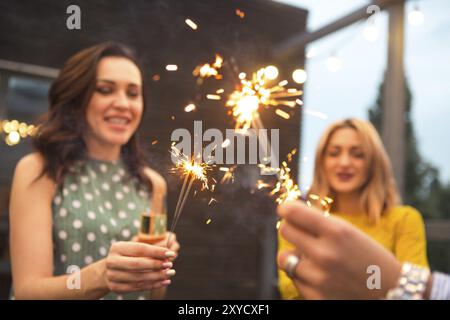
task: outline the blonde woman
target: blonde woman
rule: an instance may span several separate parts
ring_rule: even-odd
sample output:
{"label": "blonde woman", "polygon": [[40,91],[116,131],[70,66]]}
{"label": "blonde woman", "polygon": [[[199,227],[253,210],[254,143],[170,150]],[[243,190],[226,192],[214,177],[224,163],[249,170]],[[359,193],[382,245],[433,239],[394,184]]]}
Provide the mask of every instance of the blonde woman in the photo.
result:
{"label": "blonde woman", "polygon": [[[424,224],[420,213],[412,207],[399,205],[400,197],[393,176],[390,162],[378,134],[373,126],[368,122],[357,119],[348,119],[334,123],[328,127],[319,142],[316,152],[314,178],[309,193],[334,198],[331,214],[349,222],[367,234],[393,253],[399,261],[413,263],[421,266],[428,267]],[[302,297],[284,271],[279,270],[279,289],[283,299],[297,299]],[[292,245],[279,235],[279,251],[292,249]]]}

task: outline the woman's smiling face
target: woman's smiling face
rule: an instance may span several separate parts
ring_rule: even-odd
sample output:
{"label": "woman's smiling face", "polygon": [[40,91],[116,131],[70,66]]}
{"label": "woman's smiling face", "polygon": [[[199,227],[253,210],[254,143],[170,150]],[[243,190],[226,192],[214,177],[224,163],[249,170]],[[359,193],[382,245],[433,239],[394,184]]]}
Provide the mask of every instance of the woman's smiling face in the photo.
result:
{"label": "woman's smiling face", "polygon": [[356,130],[349,128],[341,128],[334,132],[331,137],[327,147],[325,151],[324,164],[325,175],[331,187],[337,194],[342,193],[352,193],[360,190],[366,181],[368,174],[367,161],[361,139]]}
{"label": "woman's smiling face", "polygon": [[136,131],[142,117],[143,108],[142,79],[141,73],[138,67],[130,60],[126,58],[112,56],[103,58],[98,62],[95,89],[86,110],[86,117],[88,129],[85,136],[87,143],[92,142],[97,145],[110,145],[115,147],[122,146],[128,142],[131,137]]}

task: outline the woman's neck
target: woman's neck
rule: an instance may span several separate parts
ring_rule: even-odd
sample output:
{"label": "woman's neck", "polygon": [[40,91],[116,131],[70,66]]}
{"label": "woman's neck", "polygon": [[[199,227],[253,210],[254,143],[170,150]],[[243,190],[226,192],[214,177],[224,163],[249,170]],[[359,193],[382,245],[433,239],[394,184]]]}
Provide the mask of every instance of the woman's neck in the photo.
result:
{"label": "woman's neck", "polygon": [[89,139],[86,143],[88,155],[91,159],[106,161],[117,161],[120,157],[121,146],[117,145],[104,144],[94,140]]}
{"label": "woman's neck", "polygon": [[351,193],[345,193],[337,194],[335,199],[336,205],[336,211],[350,215],[358,215],[362,214],[364,210],[361,206],[360,201],[360,193],[358,192],[355,192]]}

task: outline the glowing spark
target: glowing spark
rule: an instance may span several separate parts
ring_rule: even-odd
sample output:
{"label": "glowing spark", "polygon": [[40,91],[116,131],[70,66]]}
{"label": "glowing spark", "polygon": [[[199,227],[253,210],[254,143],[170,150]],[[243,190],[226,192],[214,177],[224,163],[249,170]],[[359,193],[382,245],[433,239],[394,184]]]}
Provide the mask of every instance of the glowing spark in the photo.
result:
{"label": "glowing spark", "polygon": [[227,139],[222,143],[221,147],[223,148],[227,148],[230,144],[231,143],[230,139]]}
{"label": "glowing spark", "polygon": [[237,16],[239,16],[242,20],[245,16],[245,13],[239,9],[238,10],[237,8],[235,12]]}
{"label": "glowing spark", "polygon": [[211,198],[208,204],[209,205],[211,205],[211,203],[216,202],[217,202],[217,200],[213,198]]}
{"label": "glowing spark", "polygon": [[281,225],[281,220],[277,221],[276,226],[277,231],[280,227]]}
{"label": "glowing spark", "polygon": [[196,161],[196,159],[190,159],[176,148],[173,145],[171,153],[177,159],[177,163],[175,167],[171,171],[180,171],[183,176],[192,176],[196,180],[201,181],[203,186],[202,190],[204,189],[208,189],[208,185],[207,172],[211,170],[211,167],[205,163]]}
{"label": "glowing spark", "polygon": [[171,117],[171,120],[175,120],[175,116],[173,114]]}
{"label": "glowing spark", "polygon": [[[226,106],[232,108],[232,115],[236,122],[235,129],[247,130],[257,122],[261,106],[268,107],[277,107],[282,106],[295,107],[297,103],[289,98],[301,96],[302,92],[295,89],[286,89],[283,87],[289,83],[285,80],[274,86],[267,84],[271,80],[267,76],[275,73],[266,71],[272,66],[260,69],[254,73],[251,80],[247,80],[244,73],[239,74],[240,82],[240,87],[229,96]],[[278,115],[286,117],[286,113],[281,112],[277,112]]]}
{"label": "glowing spark", "polygon": [[170,64],[166,65],[166,70],[169,71],[176,71],[178,70],[178,66],[174,64]]}
{"label": "glowing spark", "polygon": [[326,217],[330,215],[330,211],[332,207],[333,201],[333,199],[326,197],[321,198],[319,195],[314,194],[310,194],[308,195],[308,199],[306,202],[311,208],[313,205],[310,200],[311,200],[318,204],[317,207],[320,207],[323,212],[323,215]]}
{"label": "glowing spark", "polygon": [[196,108],[195,104],[190,104],[188,105],[184,108],[185,112],[190,112],[196,110]]}
{"label": "glowing spark", "polygon": [[198,27],[197,24],[190,19],[186,19],[185,22],[186,24],[194,30],[197,30]]}
{"label": "glowing spark", "polygon": [[155,82],[160,80],[160,75],[159,74],[155,74],[154,76],[153,74],[152,80],[155,81]]}
{"label": "glowing spark", "polygon": [[222,94],[224,91],[224,89],[219,89],[215,92],[218,94]]}
{"label": "glowing spark", "polygon": [[210,219],[209,218],[206,222],[206,224],[210,224],[212,220]]}
{"label": "glowing spark", "polygon": [[235,165],[229,168],[223,167],[220,168],[221,171],[225,171],[225,173],[221,180],[221,182],[222,184],[227,183],[231,181],[233,184],[234,180],[234,170],[236,169],[237,165]]}
{"label": "glowing spark", "polygon": [[287,158],[288,162],[291,162],[294,155],[296,154],[297,150],[295,147],[292,151],[287,154]]}
{"label": "glowing spark", "polygon": [[275,113],[279,116],[285,119],[289,119],[290,117],[290,115],[286,112],[280,109],[276,109]]}
{"label": "glowing spark", "polygon": [[152,141],[151,145],[156,145],[158,142],[158,140],[153,140],[155,141]]}
{"label": "glowing spark", "polygon": [[296,185],[290,175],[290,168],[288,167],[286,162],[283,162],[278,175],[278,181],[274,189],[269,193],[272,195],[276,195],[278,196],[275,201],[279,204],[281,204],[287,201],[296,200],[300,198],[302,194],[297,184]]}
{"label": "glowing spark", "polygon": [[207,94],[207,99],[214,100],[221,100],[221,97],[218,95],[211,94]]}
{"label": "glowing spark", "polygon": [[258,180],[257,183],[257,188],[259,189],[266,188],[270,186],[268,183],[264,183],[262,180]]}
{"label": "glowing spark", "polygon": [[211,64],[207,63],[202,65],[198,65],[193,71],[193,75],[200,78],[208,78],[213,76],[217,79],[221,79],[223,75],[220,75],[218,70],[222,67],[223,63],[223,58],[218,54],[216,54],[216,58],[214,63]]}

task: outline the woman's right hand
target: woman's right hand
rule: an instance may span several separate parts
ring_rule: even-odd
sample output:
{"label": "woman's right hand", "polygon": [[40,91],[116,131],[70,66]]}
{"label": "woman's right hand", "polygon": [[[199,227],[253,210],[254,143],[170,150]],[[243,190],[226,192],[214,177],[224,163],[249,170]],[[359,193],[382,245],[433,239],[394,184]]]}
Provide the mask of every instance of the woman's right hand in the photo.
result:
{"label": "woman's right hand", "polygon": [[174,252],[162,247],[136,242],[125,242],[121,241],[113,244],[110,249],[104,263],[105,267],[104,277],[109,290],[116,293],[125,293],[150,290],[168,286],[171,282],[170,278],[175,274],[175,270],[171,269],[173,264],[168,260],[176,255]]}

